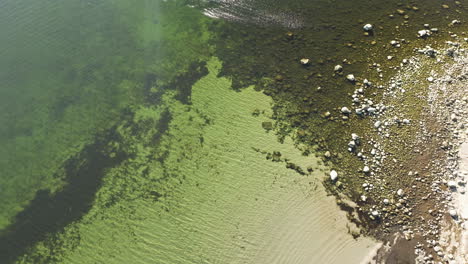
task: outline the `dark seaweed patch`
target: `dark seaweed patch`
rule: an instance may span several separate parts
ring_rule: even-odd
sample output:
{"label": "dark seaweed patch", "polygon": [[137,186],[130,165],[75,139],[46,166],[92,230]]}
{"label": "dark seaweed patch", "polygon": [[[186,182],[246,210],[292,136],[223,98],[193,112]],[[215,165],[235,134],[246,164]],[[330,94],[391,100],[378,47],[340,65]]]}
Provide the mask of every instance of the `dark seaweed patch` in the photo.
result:
{"label": "dark seaweed patch", "polygon": [[208,70],[206,67],[206,62],[202,61],[200,62],[195,62],[191,64],[187,73],[181,76],[178,76],[173,83],[173,88],[177,90],[178,94],[175,98],[185,104],[191,104],[192,85],[198,80],[204,76],[208,75]]}
{"label": "dark seaweed patch", "polygon": [[155,104],[159,104],[161,101],[161,96],[168,90],[175,90],[178,92],[175,98],[184,104],[191,104],[192,85],[201,78],[205,76],[209,73],[208,69],[206,67],[206,61],[197,61],[192,63],[191,63],[187,71],[182,74],[177,75],[171,82],[165,85],[161,85],[156,92],[152,91],[153,87],[158,87],[158,79],[156,75],[152,73],[148,73],[145,77],[144,88],[145,94],[149,103]]}
{"label": "dark seaweed patch", "polygon": [[20,256],[26,253],[28,249],[37,242],[45,239],[49,234],[61,232],[65,226],[82,218],[90,209],[94,200],[96,192],[100,187],[102,178],[108,168],[114,167],[126,158],[126,153],[119,153],[111,158],[105,151],[108,142],[114,139],[114,128],[105,135],[97,138],[95,142],[85,147],[83,151],[66,162],[64,166],[66,185],[62,190],[54,194],[46,190],[38,190],[35,197],[27,207],[15,217],[14,224],[3,231],[0,236],[0,263],[12,263]]}
{"label": "dark seaweed patch", "polygon": [[159,121],[157,125],[158,133],[156,133],[153,135],[152,142],[153,145],[158,145],[163,134],[168,130],[169,126],[169,121],[170,121],[172,117],[170,112],[166,110],[162,113]]}

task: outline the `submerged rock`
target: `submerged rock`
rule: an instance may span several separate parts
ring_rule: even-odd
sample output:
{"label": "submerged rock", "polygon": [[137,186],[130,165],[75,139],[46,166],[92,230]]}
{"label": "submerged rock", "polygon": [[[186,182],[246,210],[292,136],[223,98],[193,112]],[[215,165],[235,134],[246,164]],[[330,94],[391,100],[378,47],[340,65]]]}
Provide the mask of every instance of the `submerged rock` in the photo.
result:
{"label": "submerged rock", "polygon": [[273,125],[272,122],[262,122],[262,127],[266,130],[271,130],[273,129]]}

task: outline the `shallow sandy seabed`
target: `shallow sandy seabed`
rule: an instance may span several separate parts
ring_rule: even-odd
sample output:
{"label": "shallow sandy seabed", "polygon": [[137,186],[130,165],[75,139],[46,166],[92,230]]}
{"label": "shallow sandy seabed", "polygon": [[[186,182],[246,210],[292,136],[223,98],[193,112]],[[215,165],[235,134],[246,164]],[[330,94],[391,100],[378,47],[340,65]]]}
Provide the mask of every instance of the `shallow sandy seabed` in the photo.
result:
{"label": "shallow sandy seabed", "polygon": [[[150,263],[156,259],[161,263],[261,263],[296,263],[300,264],[319,263],[367,263],[380,244],[369,237],[354,239],[349,232],[357,230],[348,220],[345,212],[339,209],[333,196],[328,196],[321,182],[330,169],[325,167],[312,155],[304,156],[289,138],[281,144],[274,133],[267,133],[261,123],[271,121],[271,98],[251,88],[238,92],[229,89],[230,83],[227,79],[216,77],[220,66],[219,61],[214,59],[207,64],[210,74],[197,82],[193,88],[191,110],[178,102],[167,99],[173,118],[169,126],[168,136],[162,139],[162,145],[166,145],[171,151],[165,161],[165,167],[188,177],[169,196],[156,202],[141,200],[122,201],[109,208],[100,208],[99,204],[105,202],[98,199],[96,207],[79,223],[73,224],[79,231],[81,239],[77,247],[64,253],[63,263],[74,263],[102,262],[109,263]],[[119,188],[113,178],[118,175],[110,173],[106,178],[104,185],[97,197],[106,197],[106,193]],[[314,167],[314,172],[302,175],[291,169],[286,168],[286,159],[307,171],[307,167]],[[210,124],[201,129],[196,126],[199,113],[211,120]],[[281,161],[276,162],[266,159],[266,153],[281,152]],[[155,165],[149,170],[159,175],[161,168]],[[202,148],[198,147],[200,132],[204,139]],[[261,112],[257,117],[253,112]]]}

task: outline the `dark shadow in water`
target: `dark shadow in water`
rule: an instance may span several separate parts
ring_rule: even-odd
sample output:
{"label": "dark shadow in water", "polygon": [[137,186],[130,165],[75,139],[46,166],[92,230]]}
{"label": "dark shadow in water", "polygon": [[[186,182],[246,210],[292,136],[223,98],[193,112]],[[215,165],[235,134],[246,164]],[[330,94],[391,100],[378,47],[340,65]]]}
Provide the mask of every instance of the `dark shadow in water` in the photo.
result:
{"label": "dark shadow in water", "polygon": [[[0,235],[0,263],[12,263],[20,256],[26,253],[28,249],[37,242],[45,239],[48,234],[62,231],[65,226],[74,221],[81,219],[83,215],[89,211],[95,198],[96,191],[100,188],[102,178],[105,174],[106,169],[110,168],[117,165],[127,157],[122,152],[112,158],[104,151],[108,142],[116,136],[111,132],[106,135],[99,137],[94,143],[87,146],[81,153],[67,161],[64,166],[66,186],[59,192],[52,194],[45,190],[39,190],[34,198],[26,208],[15,217],[14,224],[5,230]],[[113,127],[110,131],[114,131]]]}

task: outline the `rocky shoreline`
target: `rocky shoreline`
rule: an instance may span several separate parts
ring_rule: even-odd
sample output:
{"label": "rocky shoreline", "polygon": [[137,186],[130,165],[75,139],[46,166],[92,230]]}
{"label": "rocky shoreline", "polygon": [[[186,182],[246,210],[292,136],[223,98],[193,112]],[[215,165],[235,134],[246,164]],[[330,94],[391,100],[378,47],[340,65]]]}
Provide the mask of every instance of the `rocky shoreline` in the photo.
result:
{"label": "rocky shoreline", "polygon": [[[467,149],[468,64],[467,39],[451,32],[448,40],[441,44],[434,42],[435,49],[430,46],[414,48],[414,56],[403,59],[395,68],[398,72],[386,83],[379,83],[383,78],[381,65],[376,63],[369,66],[370,71],[376,71],[380,78],[375,84],[365,78],[357,78],[352,74],[346,74],[345,78],[357,86],[351,97],[351,107],[345,105],[339,110],[344,121],[352,114],[369,120],[367,129],[360,133],[352,133],[347,148],[362,164],[361,170],[357,172],[362,180],[361,193],[357,199],[356,213],[350,209],[350,217],[353,222],[359,222],[370,228],[364,232],[384,241],[385,245],[379,250],[374,259],[375,263],[398,263],[403,260],[409,263],[468,263],[467,254],[468,235],[465,230],[468,217],[466,205],[465,187],[467,174]],[[367,96],[366,89],[375,88],[383,90],[381,100]],[[332,170],[329,177],[338,190],[341,186],[339,171]],[[419,38],[425,38],[439,29],[424,29],[418,32]],[[342,65],[337,65],[334,72],[342,72]],[[400,44],[398,39],[389,44],[393,46]],[[462,22],[455,20],[449,24],[457,25]],[[365,25],[364,30],[369,31],[369,26]],[[388,56],[388,60],[392,60],[393,56]],[[340,196],[340,204],[344,199]]]}
{"label": "rocky shoreline", "polygon": [[[340,19],[322,24],[309,19],[311,12],[295,12],[304,21],[303,26],[314,25],[318,32],[312,34],[315,28],[289,27],[289,31],[270,37],[263,37],[251,56],[273,59],[260,60],[252,70],[239,71],[248,67],[235,67],[236,57],[225,59],[225,69],[244,85],[254,82],[249,75],[262,69],[269,78],[261,81],[257,88],[273,98],[275,102],[273,119],[277,122],[264,124],[264,129],[275,131],[281,138],[291,134],[306,156],[318,152],[329,169],[323,171],[327,178],[324,183],[328,191],[336,197],[338,205],[347,212],[351,221],[361,227],[360,231],[348,230],[355,237],[361,235],[373,237],[385,243],[374,258],[375,263],[432,263],[456,261],[463,263],[445,239],[443,231],[450,227],[460,226],[461,212],[456,210],[454,190],[464,189],[452,175],[458,164],[456,160],[459,141],[454,138],[458,124],[462,123],[463,105],[458,103],[449,104],[450,97],[463,103],[463,79],[458,79],[456,69],[463,68],[463,60],[466,56],[466,23],[463,19],[465,8],[461,2],[445,3],[427,2],[391,3],[386,11],[382,7],[355,17],[350,15],[342,25]],[[288,167],[305,176],[319,168],[304,168],[288,162]],[[451,85],[446,95],[433,96],[445,85]],[[340,7],[330,7],[330,14],[339,13]],[[456,112],[457,123],[452,120],[451,114]],[[264,29],[255,33],[261,35],[269,32]],[[347,7],[343,14],[347,14],[354,7]],[[459,93],[451,93],[456,85]],[[460,109],[450,108],[457,104]],[[342,42],[342,48],[335,44]],[[326,39],[335,34],[334,39]]]}
{"label": "rocky shoreline", "polygon": [[443,141],[441,147],[445,149],[447,154],[445,161],[445,170],[440,181],[443,209],[440,211],[451,216],[442,219],[440,245],[439,247],[435,246],[433,248],[442,259],[449,263],[468,263],[467,236],[466,228],[468,217],[467,211],[466,188],[466,178],[468,175],[467,143],[468,145],[468,87],[467,83],[468,77],[468,53],[453,42],[448,44],[457,47],[457,49],[447,48],[446,53],[455,52],[454,60],[454,64],[447,64],[444,70],[444,75],[430,87],[430,92],[429,103],[432,103],[433,109],[432,113],[436,116],[440,123],[444,124],[449,132],[449,136],[448,141]]}

